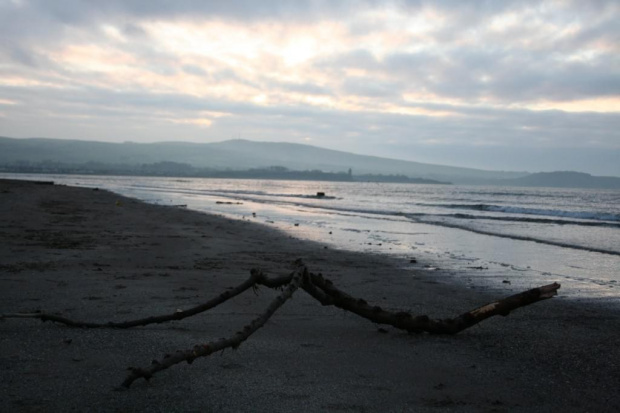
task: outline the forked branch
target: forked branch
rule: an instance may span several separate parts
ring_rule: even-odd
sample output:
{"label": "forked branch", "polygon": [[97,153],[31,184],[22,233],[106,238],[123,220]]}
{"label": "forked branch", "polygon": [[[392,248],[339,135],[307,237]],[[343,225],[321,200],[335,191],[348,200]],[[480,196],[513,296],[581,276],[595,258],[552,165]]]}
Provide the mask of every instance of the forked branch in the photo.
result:
{"label": "forked branch", "polygon": [[450,319],[432,319],[426,315],[415,316],[408,312],[395,312],[371,305],[361,298],[356,298],[340,290],[321,275],[311,274],[299,259],[295,263],[297,270],[290,275],[276,278],[268,278],[259,270],[252,270],[250,278],[237,286],[200,305],[175,313],[122,322],[97,323],[74,321],[61,316],[45,313],[21,313],[0,315],[0,319],[11,318],[31,318],[62,323],[68,326],[86,328],[116,328],[121,329],[183,319],[204,312],[249,289],[262,285],[272,288],[286,287],[282,293],[272,301],[262,314],[228,339],[222,339],[195,346],[191,350],[178,351],[172,355],[166,355],[161,361],[155,361],[147,368],[130,368],[130,373],[122,384],[122,388],[128,388],[136,379],[143,378],[148,380],[156,373],[184,361],[190,363],[197,358],[206,356],[229,347],[235,349],[266,323],[271,316],[287,301],[300,286],[311,296],[324,305],[331,305],[356,314],[375,323],[388,325],[411,332],[427,332],[433,334],[454,334],[473,326],[488,318],[498,315],[507,316],[511,311],[557,295],[560,284],[555,283],[525,291],[485,305]]}
{"label": "forked branch", "polygon": [[293,294],[307,276],[307,269],[304,267],[295,272],[290,281],[286,289],[277,297],[273,300],[263,313],[249,324],[229,338],[210,342],[201,345],[197,345],[192,349],[182,351],[178,351],[174,354],[165,356],[161,361],[153,361],[149,367],[145,368],[129,368],[130,372],[121,386],[128,389],[134,381],[140,378],[148,380],[156,373],[184,361],[190,364],[198,357],[205,357],[215,352],[229,348],[236,349],[255,332],[265,324],[269,319]]}

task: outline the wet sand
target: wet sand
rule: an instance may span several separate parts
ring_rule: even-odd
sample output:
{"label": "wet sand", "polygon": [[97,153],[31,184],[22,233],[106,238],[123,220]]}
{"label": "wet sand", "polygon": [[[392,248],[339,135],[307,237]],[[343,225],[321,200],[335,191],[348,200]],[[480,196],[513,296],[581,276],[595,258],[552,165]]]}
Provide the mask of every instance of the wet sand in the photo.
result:
{"label": "wet sand", "polygon": [[[0,411],[136,411],[255,412],[322,411],[345,412],[462,411],[620,411],[620,313],[618,309],[588,301],[566,301],[560,296],[485,322],[455,336],[416,335],[381,326],[331,307],[323,307],[300,290],[271,320],[236,351],[230,350],[159,372],[150,382],[140,380],[127,391],[113,390],[124,380],[128,366],[145,366],[169,353],[233,334],[262,311],[278,293],[262,287],[256,296],[251,290],[210,311],[185,320],[125,330],[84,330],[28,319],[7,319],[0,322]],[[451,317],[495,299],[482,289],[469,290],[405,268],[407,263],[383,256],[326,249],[323,245],[295,239],[265,226],[171,207],[153,206],[105,191],[16,181],[0,181],[0,313],[43,311],[87,321],[119,321],[167,313],[194,306],[247,279],[251,268],[259,268],[273,276],[288,274],[292,261],[301,257],[312,272],[321,272],[343,290],[389,309],[401,309],[440,318]],[[506,285],[506,295],[519,292]]]}

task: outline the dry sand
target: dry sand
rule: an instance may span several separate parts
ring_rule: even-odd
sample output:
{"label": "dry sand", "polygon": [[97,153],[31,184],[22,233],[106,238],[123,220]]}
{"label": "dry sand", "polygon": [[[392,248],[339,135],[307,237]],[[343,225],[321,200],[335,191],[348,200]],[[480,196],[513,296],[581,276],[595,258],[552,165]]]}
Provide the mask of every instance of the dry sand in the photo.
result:
{"label": "dry sand", "polygon": [[[322,307],[300,290],[267,324],[238,349],[173,367],[156,375],[149,383],[140,379],[127,391],[113,390],[123,381],[128,366],[144,366],[168,353],[222,337],[228,337],[262,311],[277,293],[262,287],[257,296],[250,291],[206,313],[181,321],[126,330],[84,330],[31,319],[7,319],[0,322],[0,411],[133,411],[258,412],[321,411],[344,412],[469,411],[584,411],[620,411],[620,326],[618,309],[599,306],[594,302],[569,302],[559,297],[521,309],[507,317],[491,319],[456,336],[411,335],[388,327],[383,331],[368,321],[331,307]],[[313,272],[322,272],[344,290],[387,308],[408,310],[436,317],[450,317],[496,298],[484,292],[445,284],[403,268],[405,263],[379,256],[332,250],[315,243],[297,240],[261,225],[169,207],[149,205],[105,191],[14,181],[0,181],[0,313],[47,311],[86,321],[127,320],[191,307],[246,279],[254,266],[272,275],[286,275],[293,260],[301,257]]]}

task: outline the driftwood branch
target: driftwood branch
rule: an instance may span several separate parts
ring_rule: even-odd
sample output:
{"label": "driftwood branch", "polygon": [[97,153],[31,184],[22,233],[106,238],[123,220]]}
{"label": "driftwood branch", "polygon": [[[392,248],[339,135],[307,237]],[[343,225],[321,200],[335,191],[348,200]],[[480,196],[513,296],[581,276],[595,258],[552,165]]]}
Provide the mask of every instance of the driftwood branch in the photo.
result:
{"label": "driftwood branch", "polygon": [[42,322],[49,321],[60,323],[70,327],[83,328],[103,328],[124,329],[179,320],[193,316],[213,308],[251,288],[255,288],[259,285],[263,285],[271,288],[278,288],[288,284],[292,280],[292,275],[273,278],[268,278],[259,270],[253,269],[250,276],[247,280],[240,284],[223,292],[216,297],[200,305],[184,310],[179,310],[170,314],[155,316],[134,320],[119,322],[107,322],[101,323],[80,321],[74,320],[55,314],[38,312],[32,313],[24,313],[0,314],[0,320],[11,318],[32,318],[41,320]]}
{"label": "driftwood branch", "polygon": [[426,332],[434,334],[455,334],[493,316],[499,315],[506,316],[513,310],[556,296],[561,284],[556,283],[536,288],[490,303],[451,319],[440,320],[432,319],[425,315],[415,316],[407,312],[393,312],[385,310],[378,306],[372,306],[362,299],[355,298],[336,288],[331,281],[325,279],[320,275],[311,274],[309,283],[303,285],[307,292],[324,305],[333,305],[337,307],[356,314],[378,324],[387,324],[411,332]]}
{"label": "driftwood branch", "polygon": [[375,323],[389,325],[409,332],[439,334],[454,334],[473,326],[488,318],[498,315],[507,316],[511,311],[557,295],[560,284],[556,283],[532,289],[485,305],[450,319],[432,319],[426,315],[415,316],[408,312],[395,312],[371,305],[361,298],[356,298],[337,288],[320,274],[310,274],[300,259],[295,262],[297,270],[287,276],[272,278],[266,276],[259,270],[253,269],[248,280],[204,303],[189,309],[169,314],[121,322],[98,323],[75,321],[58,315],[45,313],[28,313],[0,314],[0,320],[8,318],[32,318],[61,323],[71,327],[90,328],[113,328],[122,329],[183,319],[206,311],[251,288],[256,289],[260,284],[274,289],[286,286],[282,293],[272,301],[262,314],[228,339],[222,339],[195,346],[191,349],[167,355],[160,361],[155,361],[147,368],[130,368],[130,373],[120,387],[127,388],[136,380],[142,378],[148,380],[156,373],[184,361],[191,364],[197,357],[205,357],[215,352],[228,348],[236,349],[256,331],[264,325],[268,320],[293,294],[300,287],[323,305],[334,306],[358,315]]}
{"label": "driftwood branch", "polygon": [[162,360],[153,362],[148,368],[130,368],[130,373],[122,384],[122,388],[129,388],[134,381],[140,378],[148,380],[156,373],[184,361],[190,364],[198,357],[205,357],[215,352],[229,348],[236,349],[255,332],[265,324],[269,319],[293,294],[308,275],[306,267],[304,267],[295,272],[290,281],[287,287],[279,296],[274,299],[262,314],[241,330],[228,339],[223,339],[196,346],[192,349],[183,351],[179,351],[172,355],[165,356]]}
{"label": "driftwood branch", "polygon": [[[454,318],[442,320],[432,319],[426,315],[413,315],[407,312],[394,312],[385,310],[378,306],[371,306],[363,299],[353,297],[334,286],[332,282],[321,275],[309,274],[304,281],[302,286],[305,291],[323,305],[332,305],[358,315],[378,324],[385,324],[411,332],[427,332],[433,334],[455,334],[495,315],[507,315],[514,310],[557,295],[560,285],[556,283],[532,289],[494,302],[464,313]],[[84,328],[107,328],[124,329],[158,323],[181,320],[206,311],[251,288],[256,289],[259,284],[272,288],[280,288],[290,283],[294,274],[273,278],[266,277],[259,269],[253,269],[249,278],[242,283],[197,306],[169,314],[156,316],[121,322],[106,322],[102,323],[78,321],[54,314],[41,312],[27,313],[0,314],[0,320],[11,318],[31,318],[61,323],[71,327]],[[306,268],[299,259],[296,265],[301,268]]]}

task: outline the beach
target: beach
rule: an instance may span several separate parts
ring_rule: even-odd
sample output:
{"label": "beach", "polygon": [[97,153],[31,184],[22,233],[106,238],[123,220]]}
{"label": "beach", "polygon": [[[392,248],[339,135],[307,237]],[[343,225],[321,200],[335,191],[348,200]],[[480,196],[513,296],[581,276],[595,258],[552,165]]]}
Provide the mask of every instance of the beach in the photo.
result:
{"label": "beach", "polygon": [[[518,310],[506,317],[495,317],[455,336],[412,334],[376,324],[333,307],[324,307],[300,290],[257,332],[236,350],[229,350],[161,371],[149,381],[136,381],[129,390],[116,390],[127,374],[127,367],[143,367],[171,352],[232,335],[262,312],[278,293],[262,286],[256,294],[250,290],[207,312],[184,320],[124,330],[102,329],[78,329],[32,319],[6,319],[0,322],[0,411],[143,411],[250,412],[323,411],[346,412],[462,411],[618,411],[620,375],[620,311],[592,300],[563,300],[561,288],[558,297]],[[196,212],[176,206],[151,205],[103,190],[7,180],[0,181],[0,275],[1,313],[45,311],[84,321],[120,321],[175,312],[201,303],[246,280],[254,267],[273,277],[289,274],[294,260],[301,258],[312,272],[321,273],[350,294],[387,309],[400,309],[437,318],[452,317],[499,298],[483,288],[469,289],[443,281],[427,271],[413,271],[394,257],[338,250],[320,243],[301,240],[259,223]],[[506,284],[506,296],[521,291]]]}

